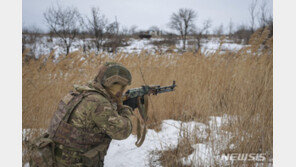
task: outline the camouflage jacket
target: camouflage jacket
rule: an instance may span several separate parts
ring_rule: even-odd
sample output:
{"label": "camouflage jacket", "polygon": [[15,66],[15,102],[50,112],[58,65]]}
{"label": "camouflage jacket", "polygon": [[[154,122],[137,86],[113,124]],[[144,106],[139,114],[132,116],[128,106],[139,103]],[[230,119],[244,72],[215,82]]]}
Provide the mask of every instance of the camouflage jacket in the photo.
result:
{"label": "camouflage jacket", "polygon": [[[129,106],[125,106],[119,110],[117,109],[117,105],[112,99],[108,93],[103,89],[96,88],[90,84],[87,86],[76,86],[75,88],[77,92],[68,94],[61,100],[59,108],[53,118],[49,129],[49,133],[56,144],[55,154],[55,158],[57,162],[57,166],[103,166],[104,156],[105,156],[110,143],[112,139],[121,140],[126,138],[131,134],[132,128],[131,118],[132,110]],[[63,121],[58,122],[61,118],[60,114],[64,112],[65,117]],[[76,101],[72,96],[77,96]]]}

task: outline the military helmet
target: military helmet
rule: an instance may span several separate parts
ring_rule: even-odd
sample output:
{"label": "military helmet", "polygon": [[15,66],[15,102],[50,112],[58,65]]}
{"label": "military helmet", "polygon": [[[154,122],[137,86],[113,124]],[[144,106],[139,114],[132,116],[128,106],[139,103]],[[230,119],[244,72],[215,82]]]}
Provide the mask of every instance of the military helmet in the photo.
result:
{"label": "military helmet", "polygon": [[123,66],[120,64],[113,62],[106,62],[100,69],[100,71],[98,75],[95,79],[96,81],[100,81],[103,86],[108,87],[115,83],[117,83],[125,86],[126,85],[130,85],[131,83],[132,78],[131,74],[128,69]]}

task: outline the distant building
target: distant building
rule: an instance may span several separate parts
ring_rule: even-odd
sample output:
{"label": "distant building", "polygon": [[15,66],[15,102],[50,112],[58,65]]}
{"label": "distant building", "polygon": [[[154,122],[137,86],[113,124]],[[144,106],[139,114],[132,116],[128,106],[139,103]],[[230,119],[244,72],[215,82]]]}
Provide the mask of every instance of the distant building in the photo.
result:
{"label": "distant building", "polygon": [[162,32],[160,31],[153,30],[149,30],[147,31],[140,31],[139,34],[139,38],[143,39],[144,38],[150,39],[152,37],[157,37],[162,35]]}
{"label": "distant building", "polygon": [[162,34],[163,33],[159,30],[149,30],[149,34],[153,36],[161,36]]}

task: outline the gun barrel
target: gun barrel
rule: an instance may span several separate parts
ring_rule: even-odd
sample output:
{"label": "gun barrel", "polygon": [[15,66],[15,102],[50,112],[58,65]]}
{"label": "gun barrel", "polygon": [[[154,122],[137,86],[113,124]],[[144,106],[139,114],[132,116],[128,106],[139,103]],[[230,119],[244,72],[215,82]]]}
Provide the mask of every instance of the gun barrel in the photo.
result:
{"label": "gun barrel", "polygon": [[170,86],[167,86],[161,87],[158,85],[149,86],[147,85],[137,88],[129,89],[122,97],[123,101],[124,101],[130,98],[140,97],[146,94],[150,95],[151,94],[156,95],[156,94],[168,92],[173,91],[176,86],[175,81],[172,82],[174,83]]}
{"label": "gun barrel", "polygon": [[158,91],[157,89],[156,94],[161,93],[167,92],[174,91],[175,86],[176,88],[175,81],[172,82],[174,83],[170,86],[167,86],[158,88]]}

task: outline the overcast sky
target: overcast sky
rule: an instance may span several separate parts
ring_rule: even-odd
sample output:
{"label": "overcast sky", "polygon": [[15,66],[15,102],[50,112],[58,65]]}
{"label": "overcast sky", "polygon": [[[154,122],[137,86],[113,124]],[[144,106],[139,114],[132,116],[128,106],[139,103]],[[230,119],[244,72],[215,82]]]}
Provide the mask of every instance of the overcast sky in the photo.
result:
{"label": "overcast sky", "polygon": [[[23,0],[22,5],[23,5],[22,18],[23,27],[28,27],[35,26],[47,31],[47,28],[43,18],[43,13],[49,7],[56,5],[57,1],[63,6],[75,7],[84,15],[90,15],[90,11],[91,7],[99,7],[106,17],[108,18],[109,22],[114,21],[116,16],[120,25],[129,28],[134,25],[138,26],[138,29],[145,30],[152,26],[157,26],[165,30],[169,30],[167,24],[172,13],[177,11],[181,8],[190,8],[194,10],[198,13],[198,17],[195,22],[197,26],[208,18],[212,20],[212,27],[216,27],[223,24],[226,28],[231,19],[235,25],[248,24],[250,19],[250,15],[248,11],[248,8],[252,0]],[[273,3],[272,5],[272,0],[257,0],[261,3],[263,1],[267,1],[268,3],[267,7],[270,13],[272,13]]]}

